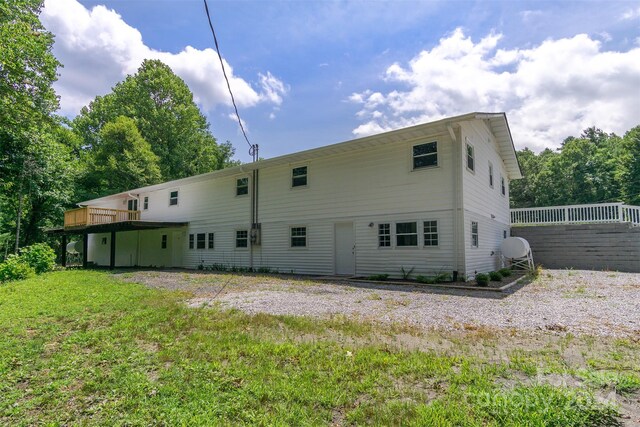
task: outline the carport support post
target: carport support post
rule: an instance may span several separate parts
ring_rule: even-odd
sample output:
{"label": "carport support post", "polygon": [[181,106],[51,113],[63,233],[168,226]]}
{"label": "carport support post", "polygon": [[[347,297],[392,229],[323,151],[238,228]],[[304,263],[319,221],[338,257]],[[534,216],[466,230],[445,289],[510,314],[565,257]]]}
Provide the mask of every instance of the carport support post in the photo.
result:
{"label": "carport support post", "polygon": [[62,236],[61,243],[61,263],[62,267],[66,267],[66,251],[67,241],[67,237],[64,233]]}
{"label": "carport support post", "polygon": [[84,233],[83,236],[83,244],[82,265],[85,270],[86,269],[88,265],[88,233]]}
{"label": "carport support post", "polygon": [[115,264],[116,244],[116,233],[115,231],[111,231],[110,248],[110,269],[114,269],[115,268]]}

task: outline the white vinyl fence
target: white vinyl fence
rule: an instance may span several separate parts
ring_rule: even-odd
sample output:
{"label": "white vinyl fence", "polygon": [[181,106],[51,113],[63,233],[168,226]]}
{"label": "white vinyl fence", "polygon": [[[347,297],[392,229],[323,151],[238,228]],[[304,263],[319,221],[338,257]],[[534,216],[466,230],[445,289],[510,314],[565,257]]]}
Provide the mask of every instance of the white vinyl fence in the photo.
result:
{"label": "white vinyl fence", "polygon": [[621,203],[603,203],[595,204],[556,206],[529,208],[511,209],[511,221],[512,225],[546,225],[569,224],[610,223],[621,222],[629,222],[636,226],[640,226],[640,206],[632,206]]}

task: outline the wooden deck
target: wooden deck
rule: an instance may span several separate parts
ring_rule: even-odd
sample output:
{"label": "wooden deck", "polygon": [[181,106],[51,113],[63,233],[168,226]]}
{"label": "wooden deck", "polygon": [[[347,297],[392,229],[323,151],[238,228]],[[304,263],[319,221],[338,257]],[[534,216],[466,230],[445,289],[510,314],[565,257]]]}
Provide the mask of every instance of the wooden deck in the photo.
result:
{"label": "wooden deck", "polygon": [[88,206],[70,210],[65,212],[64,219],[64,228],[66,229],[94,225],[107,224],[126,221],[136,221],[140,220],[140,211],[134,211],[115,209],[92,207]]}

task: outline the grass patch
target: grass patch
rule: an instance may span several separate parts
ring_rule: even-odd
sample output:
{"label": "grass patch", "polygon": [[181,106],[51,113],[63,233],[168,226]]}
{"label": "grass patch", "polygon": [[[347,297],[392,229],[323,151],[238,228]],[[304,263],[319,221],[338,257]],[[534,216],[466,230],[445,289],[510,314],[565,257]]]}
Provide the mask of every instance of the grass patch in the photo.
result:
{"label": "grass patch", "polygon": [[[116,279],[105,273],[78,270],[52,273],[0,287],[0,425],[158,425],[318,425],[343,424],[394,425],[615,425],[616,409],[597,403],[589,390],[520,383],[505,388],[500,379],[534,374],[535,369],[554,369],[561,355],[545,349],[545,354],[513,349],[511,361],[495,357],[499,338],[470,333],[462,337],[441,336],[450,346],[445,350],[402,349],[389,342],[401,335],[420,339],[419,333],[404,325],[381,326],[338,316],[325,320],[290,316],[248,315],[236,310],[189,308],[184,305],[185,293],[155,290]],[[627,360],[640,352],[637,343],[624,341],[611,346]],[[605,352],[591,355],[590,359],[616,364]]]}

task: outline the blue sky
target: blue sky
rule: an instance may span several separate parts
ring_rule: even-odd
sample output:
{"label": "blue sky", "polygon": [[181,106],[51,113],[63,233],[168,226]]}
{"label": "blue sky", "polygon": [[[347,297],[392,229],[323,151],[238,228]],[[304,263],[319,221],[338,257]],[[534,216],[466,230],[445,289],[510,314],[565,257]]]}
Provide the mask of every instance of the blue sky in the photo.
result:
{"label": "blue sky", "polygon": [[[224,59],[230,67],[233,87],[251,142],[260,144],[262,157],[269,157],[351,139],[364,135],[472,111],[507,111],[517,148],[557,147],[565,136],[579,134],[583,128],[594,125],[619,134],[640,123],[640,1],[573,2],[515,1],[472,2],[448,1],[209,1],[210,9]],[[212,133],[221,141],[230,140],[237,149],[237,159],[250,160],[230,107],[201,1],[99,1],[47,0],[41,19],[56,36],[54,52],[65,65],[56,86],[65,115],[72,117],[95,96],[107,93],[113,85],[135,70],[146,56],[164,60],[188,83],[211,125]]]}

